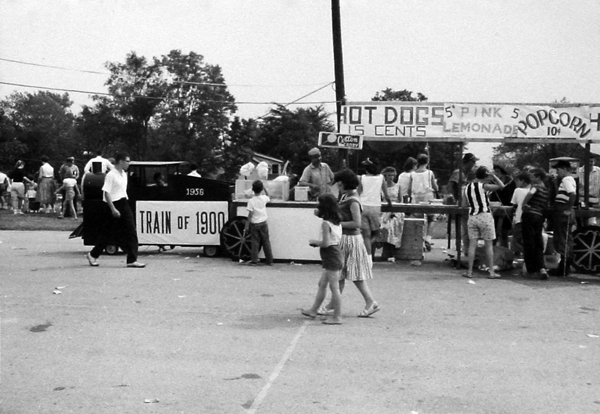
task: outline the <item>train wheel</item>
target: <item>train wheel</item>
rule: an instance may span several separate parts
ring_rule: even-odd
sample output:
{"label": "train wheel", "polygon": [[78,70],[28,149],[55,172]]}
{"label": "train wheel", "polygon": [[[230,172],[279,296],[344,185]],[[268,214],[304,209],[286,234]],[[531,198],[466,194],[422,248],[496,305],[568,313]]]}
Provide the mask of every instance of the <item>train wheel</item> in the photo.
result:
{"label": "train wheel", "polygon": [[105,252],[109,255],[115,255],[118,251],[119,250],[118,246],[114,245],[107,245],[105,249]]}
{"label": "train wheel", "polygon": [[204,255],[208,257],[214,257],[218,256],[219,252],[219,246],[209,245],[211,246],[204,246],[203,249]]}
{"label": "train wheel", "polygon": [[220,238],[222,247],[233,260],[250,260],[251,254],[251,244],[250,235],[245,232],[246,217],[237,216],[226,222],[222,229]]}
{"label": "train wheel", "polygon": [[583,273],[600,273],[600,226],[587,226],[576,230],[573,234],[573,265],[578,272]]}

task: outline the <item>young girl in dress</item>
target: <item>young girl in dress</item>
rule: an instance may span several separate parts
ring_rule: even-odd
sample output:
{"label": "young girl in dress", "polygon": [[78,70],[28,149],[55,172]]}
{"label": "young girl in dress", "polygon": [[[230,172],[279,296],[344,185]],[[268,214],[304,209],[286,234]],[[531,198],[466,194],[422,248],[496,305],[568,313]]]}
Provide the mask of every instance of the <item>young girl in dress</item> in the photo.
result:
{"label": "young girl in dress", "polygon": [[340,209],[336,199],[332,194],[323,194],[318,197],[318,205],[315,211],[316,216],[322,218],[320,233],[320,238],[317,240],[309,240],[310,247],[320,247],[320,254],[322,261],[322,266],[324,270],[319,281],[317,293],[315,301],[310,309],[306,310],[302,310],[302,314],[312,319],[316,318],[318,311],[322,304],[326,296],[328,285],[332,293],[331,304],[333,312],[330,318],[323,321],[324,324],[341,324],[341,296],[339,288],[339,275],[343,265],[342,255],[339,244],[342,236],[341,217]]}
{"label": "young girl in dress", "polygon": [[[334,181],[340,183],[342,194],[339,204],[342,216],[342,235],[340,243],[343,259],[343,266],[340,279],[340,293],[343,292],[346,280],[353,281],[365,301],[365,308],[359,313],[357,317],[368,317],[381,309],[379,305],[374,299],[366,281],[372,278],[372,269],[367,251],[361,233],[361,213],[362,209],[357,191],[359,181],[355,173],[347,168],[335,174]],[[328,313],[333,307],[331,302],[326,308],[319,309],[318,314]]]}

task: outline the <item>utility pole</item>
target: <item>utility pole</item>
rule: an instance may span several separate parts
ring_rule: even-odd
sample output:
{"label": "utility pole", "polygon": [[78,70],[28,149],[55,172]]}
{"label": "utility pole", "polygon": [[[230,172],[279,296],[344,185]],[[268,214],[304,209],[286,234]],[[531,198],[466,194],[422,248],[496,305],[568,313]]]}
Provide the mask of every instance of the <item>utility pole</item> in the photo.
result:
{"label": "utility pole", "polygon": [[[337,123],[337,131],[339,132],[341,116],[341,109],[345,102],[345,87],[344,82],[343,59],[342,45],[341,28],[340,5],[340,0],[331,0],[332,18],[333,49],[334,55],[334,67],[335,79]],[[338,150],[338,163],[341,164],[345,154],[347,157],[347,150]]]}

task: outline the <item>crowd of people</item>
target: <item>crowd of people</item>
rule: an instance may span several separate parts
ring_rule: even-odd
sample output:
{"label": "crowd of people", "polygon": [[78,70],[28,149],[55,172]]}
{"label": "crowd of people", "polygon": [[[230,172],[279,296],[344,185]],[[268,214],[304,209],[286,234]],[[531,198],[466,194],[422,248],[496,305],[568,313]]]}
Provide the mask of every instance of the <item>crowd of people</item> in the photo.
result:
{"label": "crowd of people", "polygon": [[[371,280],[375,247],[379,242],[393,251],[401,242],[405,213],[381,212],[382,204],[402,203],[427,204],[443,196],[445,204],[458,204],[468,207],[468,214],[460,215],[463,246],[468,261],[465,277],[472,278],[478,243],[483,240],[483,254],[490,279],[500,278],[494,267],[494,244],[508,249],[525,260],[524,274],[545,280],[552,276],[567,276],[572,264],[572,230],[576,223],[574,211],[578,188],[573,174],[582,174],[586,170],[573,171],[568,160],[558,160],[551,167],[557,171],[555,181],[541,168],[528,167],[520,171],[511,171],[506,166],[494,165],[491,169],[477,165],[478,158],[472,152],[462,156],[462,166],[453,172],[442,196],[435,174],[429,167],[429,157],[425,154],[407,158],[400,174],[391,166],[381,169],[375,159],[367,158],[362,163],[365,173],[357,176],[351,169],[344,169],[334,174],[329,166],[321,160],[321,150],[313,147],[308,154],[312,161],[304,170],[298,184],[309,187],[309,198],[319,204],[314,213],[322,219],[320,238],[308,241],[311,246],[320,248],[323,271],[314,305],[301,313],[310,318],[327,315],[326,324],[341,324],[341,296],[347,280],[353,282],[366,302],[358,317],[368,317],[381,309],[370,290],[367,281]],[[65,213],[76,219],[81,177],[73,157],[67,158],[56,173],[44,155],[36,175],[26,174],[24,161],[19,160],[8,174],[0,173],[0,200],[2,208],[7,208],[6,193],[9,192],[14,215],[30,211],[52,212],[59,197],[64,196],[58,217],[64,217]],[[84,173],[106,173],[103,196],[114,222],[110,227],[111,232],[118,235],[120,245],[127,254],[127,267],[146,267],[137,261],[138,242],[132,213],[127,202],[127,171],[130,160],[127,155],[120,154],[111,162],[98,153],[84,166]],[[264,249],[267,265],[273,264],[267,221],[267,204],[271,201],[262,182],[257,179],[252,186],[253,196],[248,202],[248,218],[245,231],[250,235],[252,247],[251,265],[258,264],[259,250]],[[600,169],[591,163],[588,187],[590,203],[597,203],[600,198]],[[547,242],[546,230],[552,230],[554,248],[561,258],[557,269],[548,270],[544,258]],[[413,214],[424,219],[424,251],[431,251],[433,214]],[[97,260],[106,246],[108,231],[86,256],[90,266],[98,266]],[[493,214],[493,203],[514,208],[499,210],[500,214]],[[157,186],[165,185],[161,174],[153,176]],[[332,292],[331,301],[324,306],[327,286]],[[332,194],[336,185],[338,197]]]}
{"label": "crowd of people", "polygon": [[[390,252],[400,246],[405,213],[381,212],[381,204],[394,202],[424,204],[443,197],[444,204],[460,204],[470,212],[460,216],[462,251],[467,257],[467,270],[463,276],[473,278],[473,269],[476,258],[482,259],[481,267],[489,272],[489,278],[499,278],[494,259],[495,245],[524,260],[523,275],[546,280],[551,276],[565,276],[570,273],[573,259],[572,234],[576,223],[574,210],[577,194],[583,199],[585,169],[573,170],[569,161],[559,160],[550,166],[557,172],[550,176],[543,168],[528,166],[519,171],[509,166],[495,164],[490,168],[476,165],[479,160],[472,152],[463,155],[461,167],[453,171],[443,193],[434,172],[429,169],[429,157],[425,154],[407,158],[400,174],[391,166],[380,169],[376,161],[368,158],[362,164],[366,173],[358,177],[357,198],[360,202],[362,242],[367,250],[367,261],[371,264],[375,245],[380,241],[383,245],[383,256],[390,256]],[[310,187],[310,200],[318,200],[320,195],[331,193],[336,176],[328,165],[321,161],[321,153],[316,147],[308,152],[312,162],[304,171],[298,184]],[[600,167],[596,167],[591,157],[588,180],[589,202],[591,206],[598,205],[600,198]],[[554,251],[560,255],[559,268],[548,270],[544,260],[548,238],[547,232],[552,234]],[[433,214],[425,214],[424,251],[431,250]],[[477,250],[479,241],[483,241],[482,251]],[[494,213],[495,206],[505,206]],[[593,218],[586,224],[596,224]]]}
{"label": "crowd of people", "polygon": [[[490,278],[499,278],[494,269],[493,244],[509,249],[517,257],[522,257],[525,264],[522,272],[524,276],[546,280],[551,276],[568,276],[573,262],[573,232],[576,226],[574,210],[578,191],[583,195],[584,169],[574,171],[569,161],[562,159],[555,162],[550,167],[555,170],[555,175],[549,175],[543,168],[528,166],[521,171],[507,172],[507,168],[496,164],[491,171],[483,165],[476,168],[477,157],[469,153],[463,156],[461,169],[454,171],[447,187],[447,201],[453,205],[461,190],[462,205],[469,207],[469,214],[461,216],[461,238],[463,242],[463,251],[468,255],[468,268],[465,277],[472,277],[475,247],[479,240],[484,240],[484,253]],[[592,206],[597,205],[600,189],[600,170],[590,169],[589,201]],[[545,262],[548,235],[551,231],[554,251],[561,256],[558,268],[549,270]],[[492,203],[513,209],[502,209],[499,214],[493,214]],[[458,187],[459,180],[462,184],[462,190]],[[579,187],[575,178],[579,180]]]}
{"label": "crowd of people", "polygon": [[58,218],[70,217],[77,220],[77,212],[81,210],[80,203],[82,198],[81,187],[82,175],[86,173],[99,172],[106,173],[113,168],[114,159],[109,159],[102,157],[102,152],[98,151],[95,157],[90,159],[85,166],[82,174],[73,157],[69,157],[56,169],[52,166],[47,156],[42,156],[38,162],[32,163],[41,165],[35,170],[29,169],[24,160],[17,160],[13,168],[5,172],[0,171],[0,209],[12,210],[15,215],[30,213],[40,213],[47,214],[56,213]]}

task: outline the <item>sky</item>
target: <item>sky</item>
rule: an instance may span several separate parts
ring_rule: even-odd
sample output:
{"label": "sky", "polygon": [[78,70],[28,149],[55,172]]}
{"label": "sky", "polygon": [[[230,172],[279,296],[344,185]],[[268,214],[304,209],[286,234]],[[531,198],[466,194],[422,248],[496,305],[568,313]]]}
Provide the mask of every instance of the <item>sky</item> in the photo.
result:
{"label": "sky", "polygon": [[[220,66],[229,89],[238,103],[237,115],[243,118],[259,117],[267,113],[273,102],[287,104],[305,96],[302,107],[322,104],[328,112],[335,113],[334,71],[331,14],[331,2],[327,0],[52,0],[0,0],[0,82],[87,92],[106,92],[106,62],[124,62],[127,54],[133,51],[149,59],[167,54],[173,49],[200,54],[208,64]],[[600,41],[600,1],[594,0],[340,0],[346,98],[350,102],[367,101],[384,88],[421,92],[432,102],[481,102],[548,103],[565,98],[572,103],[600,103],[600,54],[596,52]],[[83,103],[91,106],[90,93],[68,92],[78,113]],[[0,84],[0,99],[15,91],[33,93],[39,89]],[[469,149],[483,158],[492,154],[488,144],[469,144]]]}

